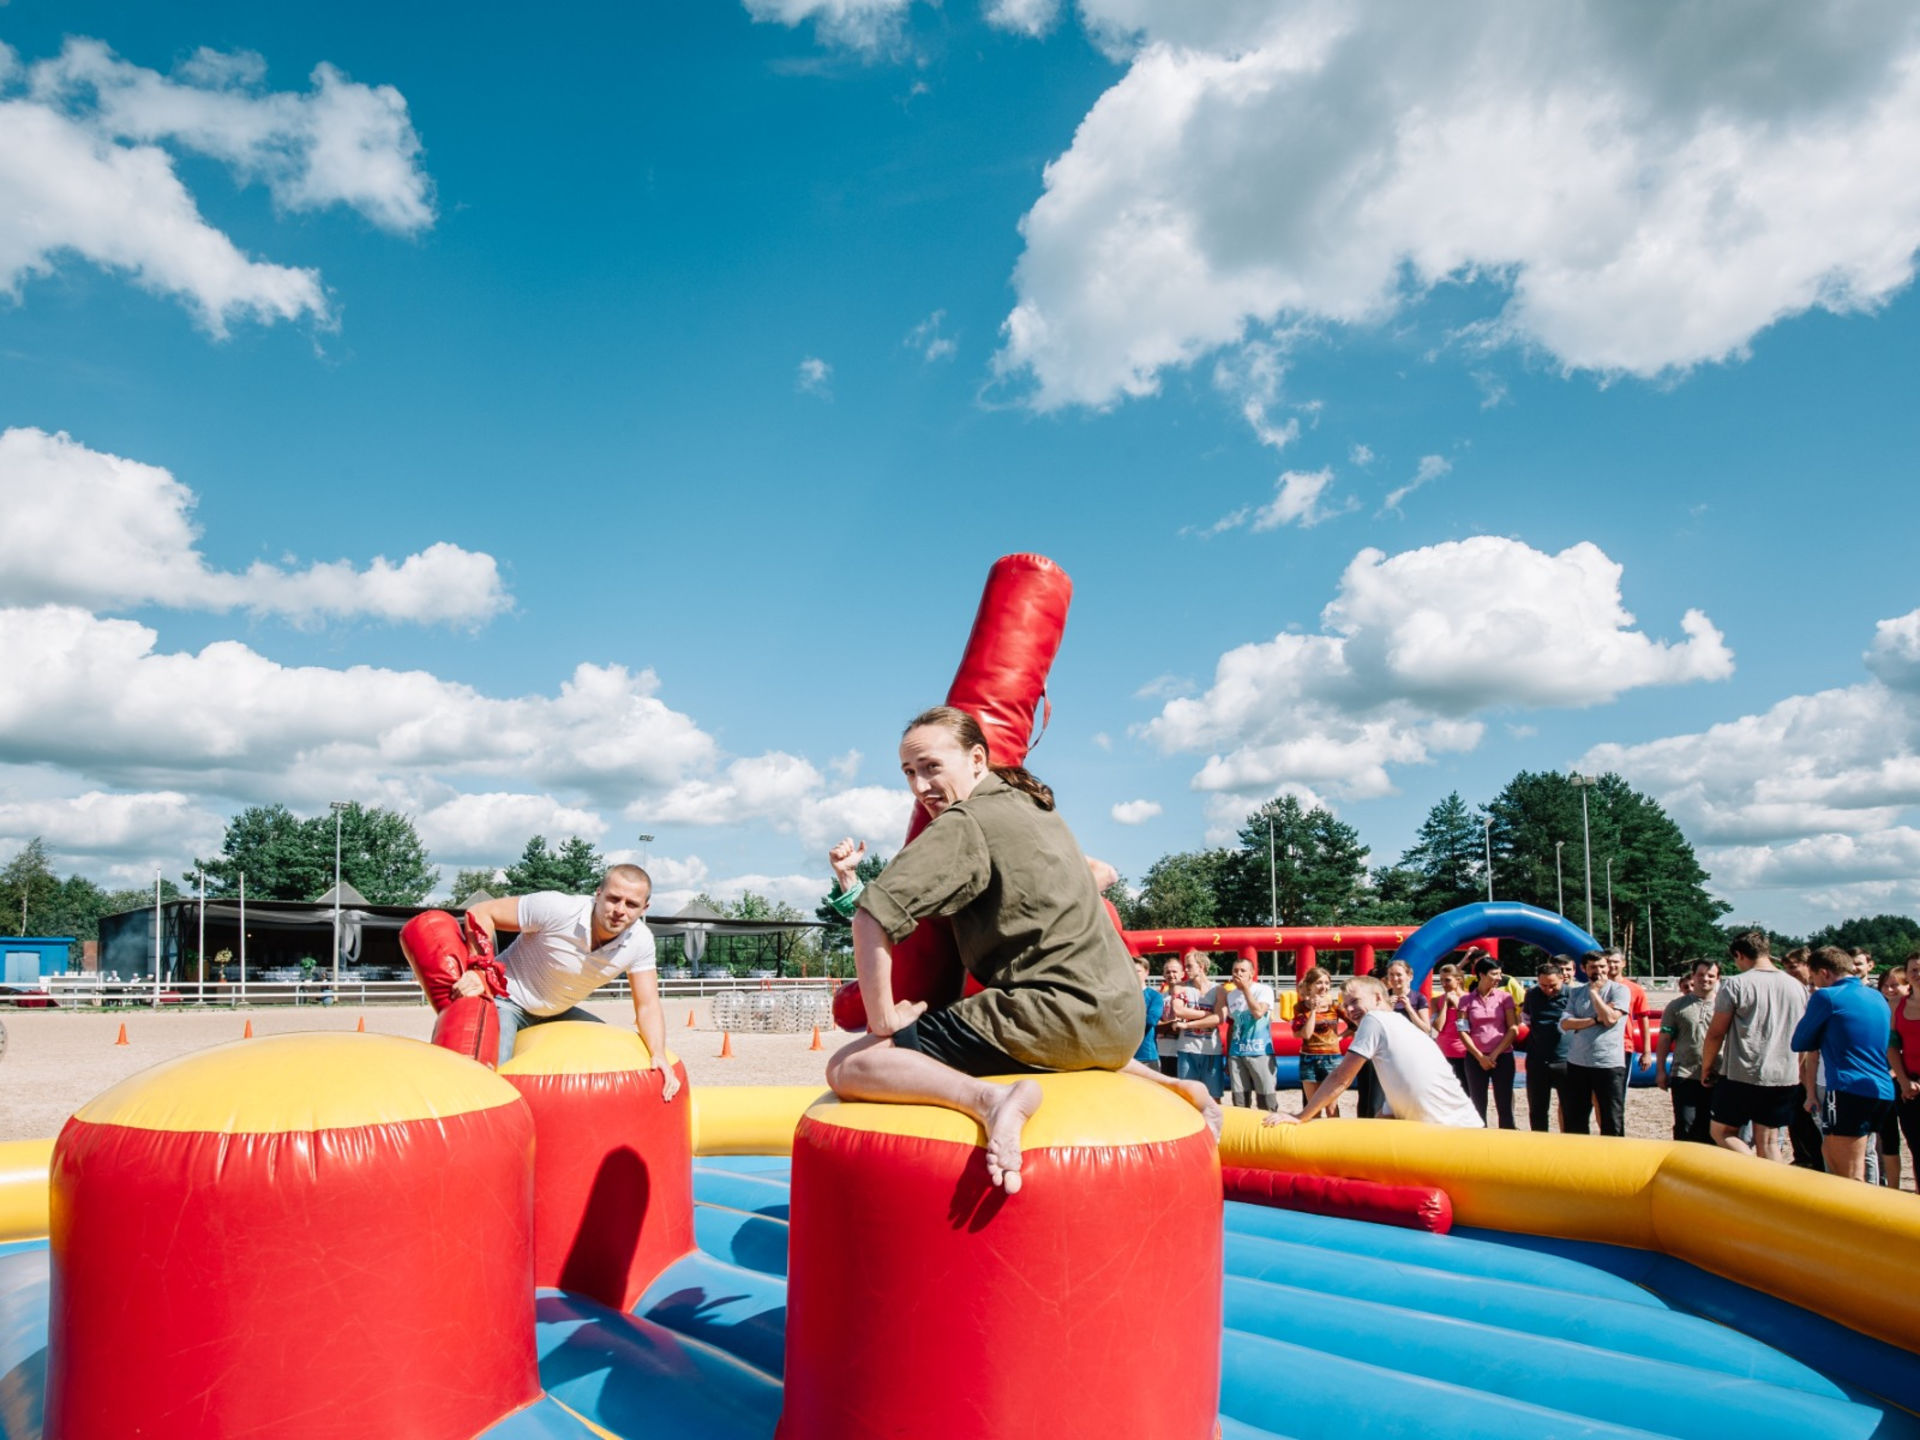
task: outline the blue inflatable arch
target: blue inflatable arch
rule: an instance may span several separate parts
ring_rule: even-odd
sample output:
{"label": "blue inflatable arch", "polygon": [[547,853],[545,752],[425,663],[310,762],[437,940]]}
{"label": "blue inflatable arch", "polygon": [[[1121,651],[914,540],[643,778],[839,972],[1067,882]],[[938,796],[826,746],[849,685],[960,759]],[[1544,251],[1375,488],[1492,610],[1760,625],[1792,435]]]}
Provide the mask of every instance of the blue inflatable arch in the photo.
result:
{"label": "blue inflatable arch", "polygon": [[1441,958],[1467,942],[1486,937],[1518,941],[1541,947],[1551,953],[1579,955],[1601,947],[1593,937],[1561,915],[1517,902],[1480,902],[1446,911],[1425,923],[1394,951],[1394,958],[1411,966],[1414,989],[1418,989]]}

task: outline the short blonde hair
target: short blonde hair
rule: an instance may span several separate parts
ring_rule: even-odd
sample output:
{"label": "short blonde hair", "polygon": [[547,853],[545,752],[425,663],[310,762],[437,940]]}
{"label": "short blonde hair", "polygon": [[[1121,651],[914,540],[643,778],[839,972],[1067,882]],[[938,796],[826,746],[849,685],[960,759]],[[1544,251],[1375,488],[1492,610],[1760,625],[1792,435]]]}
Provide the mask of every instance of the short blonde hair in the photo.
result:
{"label": "short blonde hair", "polygon": [[1343,988],[1343,995],[1363,991],[1372,995],[1379,1001],[1384,1003],[1389,996],[1385,984],[1374,975],[1354,976]]}

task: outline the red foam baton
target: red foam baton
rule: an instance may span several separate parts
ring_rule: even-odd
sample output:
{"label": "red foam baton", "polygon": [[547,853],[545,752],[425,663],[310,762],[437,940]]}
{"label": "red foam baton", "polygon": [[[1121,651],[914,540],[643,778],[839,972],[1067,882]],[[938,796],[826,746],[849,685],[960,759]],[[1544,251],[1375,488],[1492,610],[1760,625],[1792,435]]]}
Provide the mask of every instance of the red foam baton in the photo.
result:
{"label": "red foam baton", "polygon": [[[1065,572],[1043,555],[1018,554],[1002,557],[992,566],[947,703],[973,714],[985,734],[993,766],[1022,765],[1032,742],[1034,715],[1044,702],[1047,677],[1060,645],[1073,588]],[[960,996],[965,976],[946,920],[938,918],[923,922],[892,950],[892,986],[897,1002],[925,1001],[931,1008],[941,1008]],[[856,981],[847,983],[834,998],[834,1019],[842,1030],[865,1030],[866,1014]],[[925,812],[915,805],[904,844],[910,844],[928,822]]]}
{"label": "red foam baton", "polygon": [[1224,1198],[1314,1214],[1367,1221],[1442,1234],[1450,1232],[1454,1212],[1448,1194],[1438,1187],[1392,1185],[1359,1179],[1268,1170],[1249,1167],[1223,1167]]}
{"label": "red foam baton", "polygon": [[476,924],[464,927],[445,911],[429,910],[414,917],[402,927],[399,938],[401,949],[436,1012],[444,1011],[453,1002],[453,986],[469,968],[481,971],[486,981],[489,995],[505,995],[506,979],[504,968],[495,956],[485,931]]}

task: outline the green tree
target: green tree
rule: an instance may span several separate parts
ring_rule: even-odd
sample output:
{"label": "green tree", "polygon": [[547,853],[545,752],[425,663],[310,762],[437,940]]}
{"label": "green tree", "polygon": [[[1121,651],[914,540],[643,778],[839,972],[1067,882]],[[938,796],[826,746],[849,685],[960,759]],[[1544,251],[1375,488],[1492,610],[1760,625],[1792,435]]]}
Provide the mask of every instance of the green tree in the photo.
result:
{"label": "green tree", "polygon": [[1372,873],[1369,884],[1359,898],[1356,909],[1345,918],[1353,924],[1415,928],[1438,911],[1429,910],[1421,898],[1424,880],[1422,873],[1405,865],[1376,868]]}
{"label": "green tree", "polygon": [[1164,855],[1149,868],[1133,907],[1134,928],[1147,929],[1207,928],[1227,923],[1222,917],[1219,889],[1232,862],[1232,853],[1222,848],[1203,851]]}
{"label": "green tree", "polygon": [[518,861],[506,868],[505,894],[519,895],[545,890],[577,895],[591,894],[598,888],[607,867],[604,859],[589,842],[578,836],[571,836],[556,850],[550,849],[546,837],[537,835],[529,840]]}
{"label": "green tree", "polygon": [[1276,903],[1282,925],[1319,925],[1349,921],[1361,906],[1368,879],[1366,861],[1369,851],[1355,828],[1322,807],[1304,808],[1295,796],[1284,795],[1269,801],[1247,817],[1218,886],[1219,907],[1215,924],[1256,927],[1274,923]]}
{"label": "green tree", "polygon": [[1890,914],[1868,917],[1856,917],[1822,928],[1808,937],[1808,944],[1815,947],[1833,945],[1851,950],[1864,949],[1872,955],[1878,967],[1902,965],[1908,954],[1920,948],[1920,924],[1910,917]]}
{"label": "green tree", "polygon": [[1400,865],[1413,873],[1415,879],[1411,900],[1414,918],[1419,921],[1485,897],[1485,875],[1482,819],[1470,811],[1456,790],[1431,808],[1417,833],[1415,842],[1401,857]]}
{"label": "green tree", "polygon": [[504,882],[494,878],[501,872],[497,866],[458,870],[449,887],[450,898],[456,904],[477,891],[484,891],[490,894],[501,895],[505,893]]}
{"label": "green tree", "polygon": [[[1594,914],[1592,929],[1603,944],[1609,938],[1644,972],[1648,964],[1647,907],[1653,911],[1652,964],[1667,970],[1700,956],[1722,956],[1726,943],[1718,922],[1729,907],[1706,891],[1708,876],[1679,827],[1654,800],[1636,791],[1616,774],[1602,775],[1588,793]],[[1494,887],[1496,898],[1522,901],[1551,911],[1557,905],[1553,842],[1562,840],[1567,914],[1579,924],[1586,924],[1586,873],[1580,791],[1567,776],[1552,772],[1521,772],[1486,809],[1493,821]],[[1609,916],[1605,876],[1611,860],[1612,908]]]}
{"label": "green tree", "polygon": [[[851,948],[851,923],[840,916],[823,895],[813,915],[827,927],[819,933],[819,943],[823,950],[830,954],[844,953]],[[889,861],[886,856],[870,851],[857,863],[856,874],[861,881],[867,882],[877,878]]]}
{"label": "green tree", "polygon": [[[220,855],[208,860],[195,859],[196,869],[205,869],[210,894],[236,895],[242,872],[251,898],[312,901],[327,891],[334,881],[336,818],[332,810],[303,820],[281,805],[249,807],[229,820]],[[375,904],[416,904],[432,890],[436,877],[428,855],[409,818],[398,812],[351,802],[338,814],[340,876]],[[187,882],[197,885],[197,876],[190,874]]]}

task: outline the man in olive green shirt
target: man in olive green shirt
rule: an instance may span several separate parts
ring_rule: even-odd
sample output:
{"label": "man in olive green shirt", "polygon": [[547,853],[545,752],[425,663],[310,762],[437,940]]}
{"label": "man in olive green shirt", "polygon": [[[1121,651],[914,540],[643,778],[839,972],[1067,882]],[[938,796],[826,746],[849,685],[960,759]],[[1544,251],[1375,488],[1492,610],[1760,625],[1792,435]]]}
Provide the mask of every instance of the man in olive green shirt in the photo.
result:
{"label": "man in olive green shirt", "polygon": [[1664,1009],[1654,1063],[1660,1087],[1669,1091],[1673,1112],[1673,1139],[1712,1145],[1710,1121],[1710,1091],[1701,1078],[1702,1049],[1713,1017],[1714,997],[1719,985],[1720,967],[1716,961],[1702,959],[1693,963],[1683,994]]}

